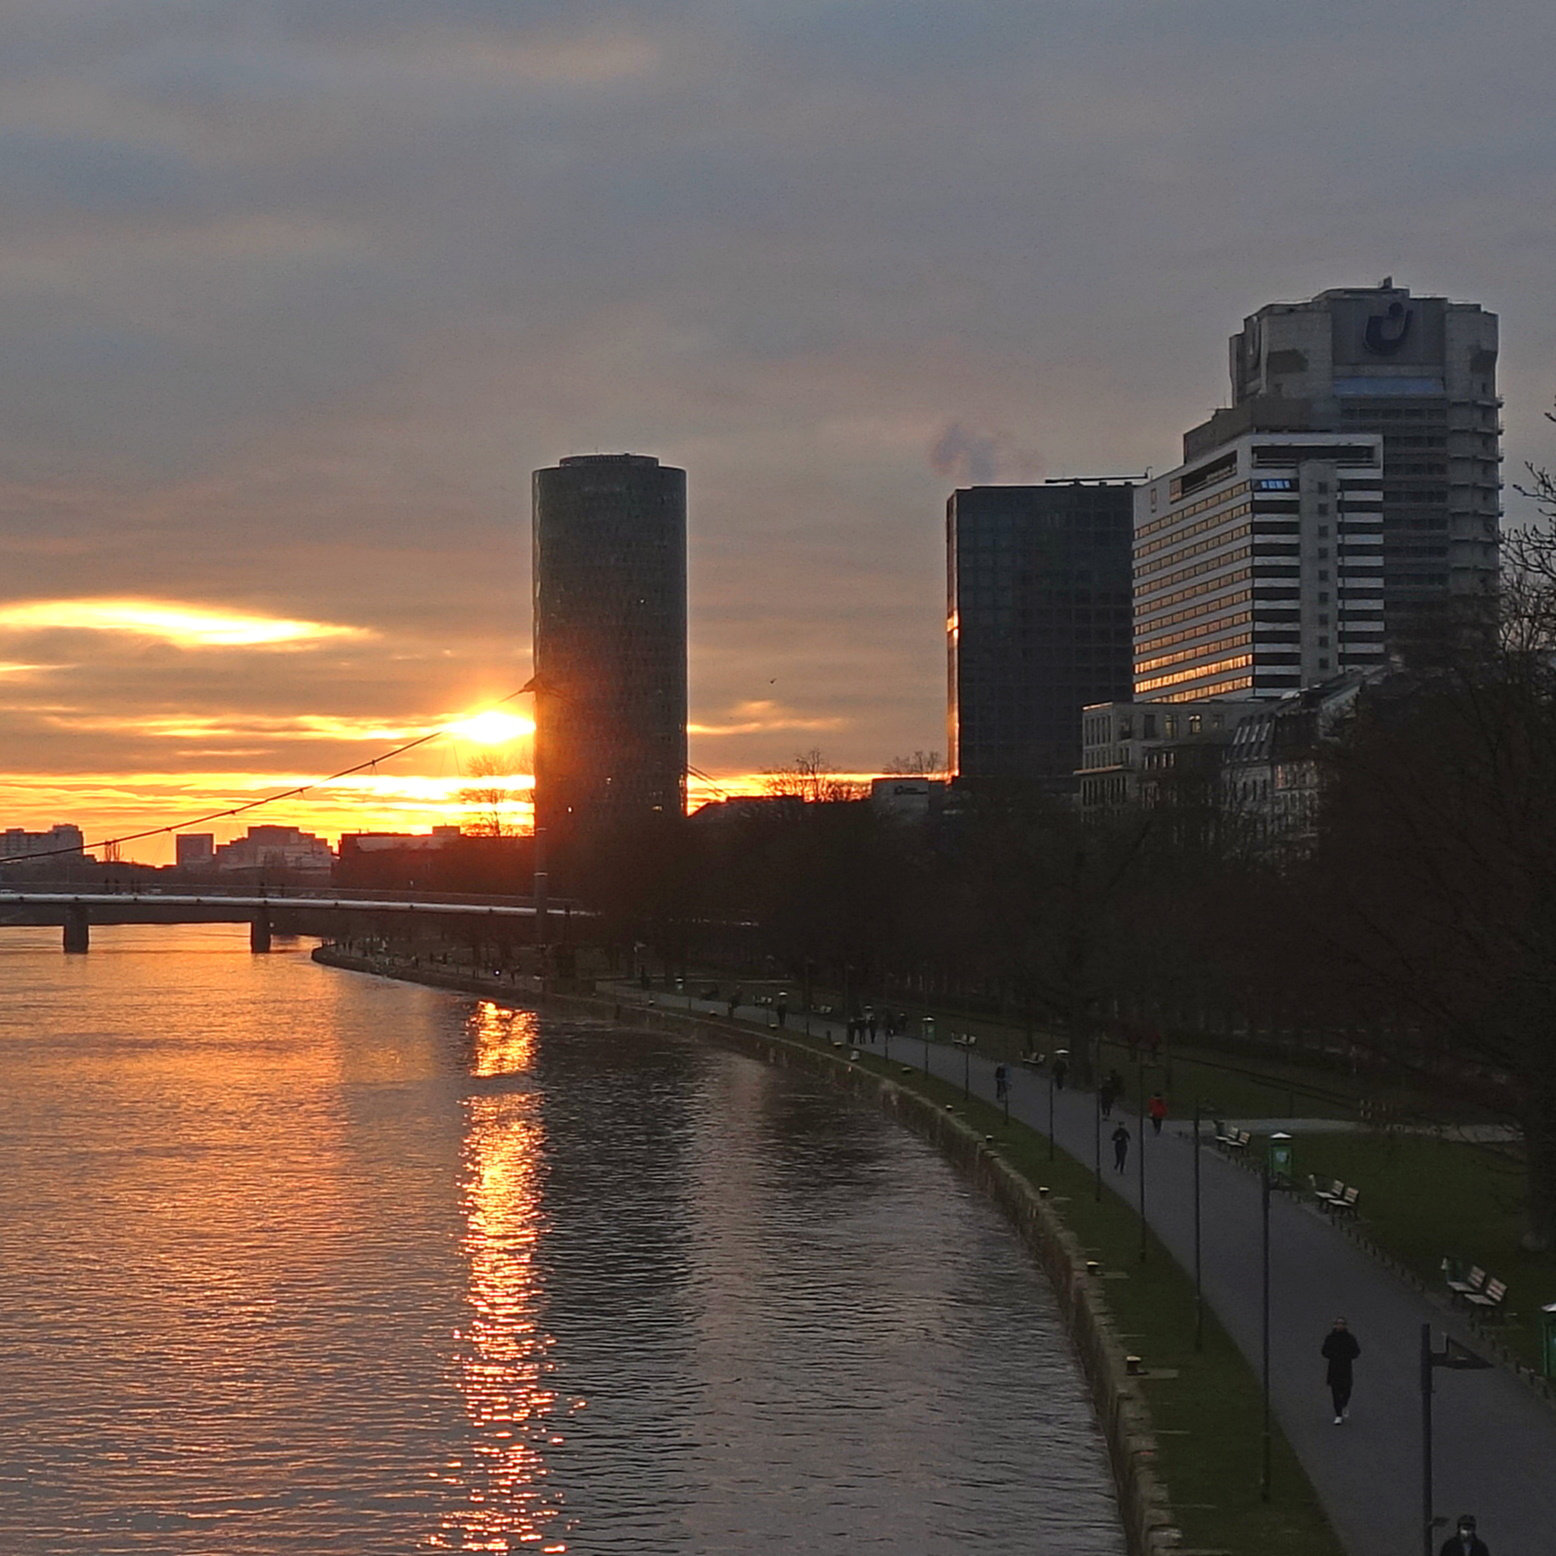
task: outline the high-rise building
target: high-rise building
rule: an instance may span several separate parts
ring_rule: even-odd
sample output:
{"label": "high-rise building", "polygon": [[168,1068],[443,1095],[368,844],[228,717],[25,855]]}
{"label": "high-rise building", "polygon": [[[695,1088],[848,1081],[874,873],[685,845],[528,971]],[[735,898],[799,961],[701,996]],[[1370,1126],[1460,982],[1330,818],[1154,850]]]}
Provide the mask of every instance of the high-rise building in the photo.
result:
{"label": "high-rise building", "polygon": [[1307,302],[1270,304],[1248,318],[1229,344],[1233,404],[1185,436],[1185,458],[1191,461],[1245,433],[1283,431],[1378,433],[1383,439],[1382,557],[1385,635],[1389,648],[1406,656],[1439,639],[1445,627],[1488,619],[1497,584],[1500,501],[1500,404],[1496,391],[1498,319],[1479,305],[1418,296],[1386,279],[1378,287],[1329,289]]}
{"label": "high-rise building", "polygon": [[1128,481],[1076,480],[1029,486],[979,486],[954,492],[947,508],[949,721],[950,763],[960,782],[971,785],[1035,784],[1069,788],[1081,754],[1081,711],[1087,704],[1128,699],[1131,680],[1131,533],[1134,486]]}
{"label": "high-rise building", "polygon": [[563,849],[581,837],[657,815],[685,814],[687,694],[686,481],[684,470],[663,466],[653,457],[623,454],[574,456],[533,474],[533,505],[536,824],[551,845]]}
{"label": "high-rise building", "polygon": [[1385,658],[1382,541],[1382,439],[1375,434],[1248,433],[1211,448],[1139,489],[1135,504],[1134,577],[1134,695],[1143,702],[1192,702],[1211,697],[1277,697],[1349,670],[1375,668]]}

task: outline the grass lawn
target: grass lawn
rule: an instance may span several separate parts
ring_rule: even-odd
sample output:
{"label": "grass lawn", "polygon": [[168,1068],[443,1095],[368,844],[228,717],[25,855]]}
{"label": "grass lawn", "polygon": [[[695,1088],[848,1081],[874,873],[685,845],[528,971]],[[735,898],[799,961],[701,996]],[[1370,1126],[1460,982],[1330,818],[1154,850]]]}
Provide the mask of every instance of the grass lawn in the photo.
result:
{"label": "grass lawn", "polygon": [[1556,1255],[1531,1253],[1522,1248],[1524,1189],[1520,1167],[1505,1155],[1457,1141],[1382,1133],[1301,1136],[1296,1143],[1296,1170],[1304,1182],[1306,1173],[1338,1178],[1361,1189],[1359,1208],[1366,1233],[1433,1287],[1441,1288],[1441,1261],[1445,1255],[1485,1268],[1491,1276],[1507,1282],[1509,1319],[1499,1326],[1505,1341],[1528,1363],[1538,1363],[1535,1315],[1542,1305],[1556,1301]]}
{"label": "grass lawn", "polygon": [[1140,1263],[1140,1219],[1109,1190],[1096,1202],[1091,1171],[1061,1151],[1050,1161],[1048,1139],[983,1102],[966,1102],[958,1088],[868,1056],[859,1061],[944,1105],[949,1102],[974,1128],[995,1138],[1004,1157],[1033,1183],[1048,1186],[1066,1223],[1107,1273],[1106,1298],[1120,1334],[1151,1370],[1176,1371],[1176,1376],[1150,1379],[1145,1385],[1159,1444],[1159,1462],[1188,1550],[1223,1551],[1245,1556],[1341,1556],[1341,1549],[1302,1468],[1276,1427],[1273,1443],[1272,1499],[1267,1504],[1260,1499],[1262,1410],[1257,1377],[1207,1309],[1202,1353],[1193,1349],[1195,1321],[1193,1283],[1154,1237],[1148,1238],[1146,1262]]}

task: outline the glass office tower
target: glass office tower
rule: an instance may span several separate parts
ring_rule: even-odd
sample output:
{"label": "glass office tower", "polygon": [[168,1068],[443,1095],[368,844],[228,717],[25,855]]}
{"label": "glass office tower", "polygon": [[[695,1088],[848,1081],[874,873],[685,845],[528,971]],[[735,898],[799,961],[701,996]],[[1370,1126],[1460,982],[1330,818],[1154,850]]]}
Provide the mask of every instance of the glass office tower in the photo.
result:
{"label": "glass office tower", "polygon": [[1077,480],[1029,486],[982,486],[956,491],[947,503],[948,591],[949,744],[953,769],[964,786],[1023,785],[1068,790],[1081,756],[1081,711],[1087,704],[1129,699],[1132,681],[1131,568],[1133,483]]}
{"label": "glass office tower", "polygon": [[684,814],[687,735],[686,473],[645,455],[576,455],[533,474],[533,501],[536,824],[553,850],[655,816]]}

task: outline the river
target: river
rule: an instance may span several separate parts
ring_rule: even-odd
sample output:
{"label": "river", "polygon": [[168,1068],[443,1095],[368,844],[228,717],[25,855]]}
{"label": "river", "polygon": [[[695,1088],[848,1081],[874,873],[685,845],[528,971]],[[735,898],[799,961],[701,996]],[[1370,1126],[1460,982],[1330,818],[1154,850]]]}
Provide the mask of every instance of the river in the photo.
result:
{"label": "river", "polygon": [[1124,1547],[1102,1445],[1049,1290],[1010,1229],[927,1145],[819,1082],[684,1038],[557,1019],[314,965],[301,941],[256,958],[236,926],[95,927],[89,955],[62,956],[58,929],[0,929],[0,1548],[10,1556],[319,1556],[434,1551],[621,1553],[1031,1553],[1120,1556]]}

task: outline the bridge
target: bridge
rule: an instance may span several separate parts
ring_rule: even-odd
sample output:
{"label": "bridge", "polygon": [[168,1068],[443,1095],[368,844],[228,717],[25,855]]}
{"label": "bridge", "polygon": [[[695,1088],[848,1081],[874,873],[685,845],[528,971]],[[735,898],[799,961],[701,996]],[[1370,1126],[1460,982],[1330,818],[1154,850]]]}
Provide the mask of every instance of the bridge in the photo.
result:
{"label": "bridge", "polygon": [[466,897],[444,894],[379,893],[291,887],[275,892],[203,887],[195,892],[173,892],[145,889],[84,891],[56,885],[28,889],[0,888],[0,924],[61,924],[64,951],[71,954],[89,951],[91,923],[247,922],[250,926],[250,947],[256,954],[270,951],[275,914],[302,913],[339,922],[343,915],[381,914],[412,915],[492,922],[535,921],[538,937],[544,940],[551,911],[558,907],[565,921],[571,917],[571,904],[552,905],[510,897]]}

